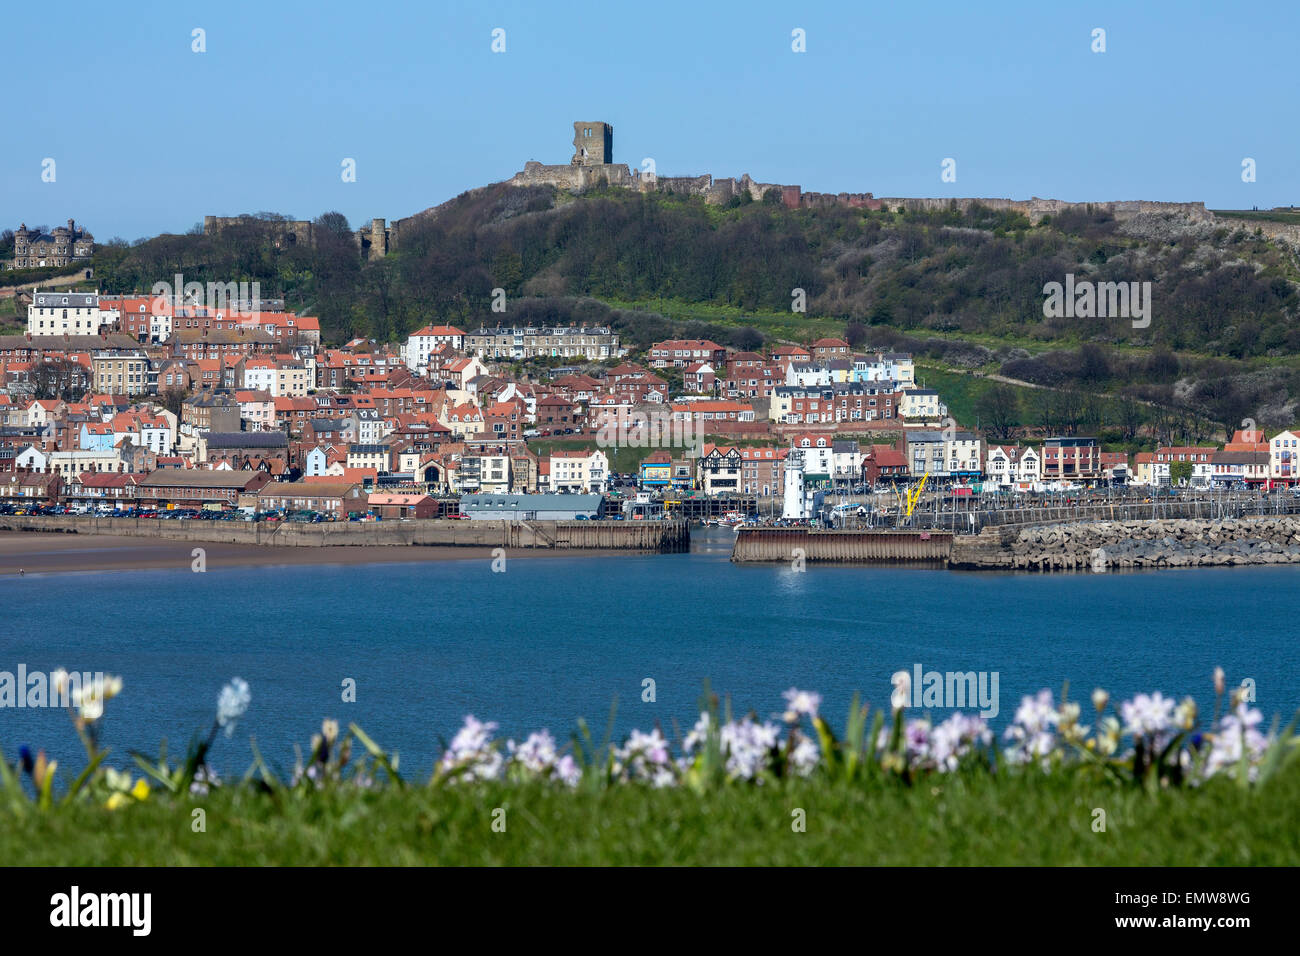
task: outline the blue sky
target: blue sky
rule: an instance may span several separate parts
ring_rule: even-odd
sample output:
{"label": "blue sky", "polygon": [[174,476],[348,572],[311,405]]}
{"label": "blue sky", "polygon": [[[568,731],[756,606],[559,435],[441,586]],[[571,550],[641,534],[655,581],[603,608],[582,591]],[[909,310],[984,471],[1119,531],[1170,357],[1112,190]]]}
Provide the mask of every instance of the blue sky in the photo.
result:
{"label": "blue sky", "polygon": [[[661,175],[751,176],[817,191],[872,191],[875,195],[1203,201],[1213,209],[1300,204],[1300,81],[1293,44],[1300,31],[1300,4],[1287,0],[1243,4],[1183,2],[869,3],[576,3],[304,2],[297,0],[90,3],[73,0],[52,22],[48,10],[26,3],[5,11],[6,32],[31,78],[11,63],[0,153],[0,228],[78,219],[101,240],[184,231],[208,214],[275,211],[306,219],[336,208],[356,226],[374,217],[402,218],[473,187],[508,178],[527,160],[567,163],[574,120],[605,120],[615,127],[615,160],[636,166],[650,156]],[[957,182],[941,182],[941,162],[956,159]],[[206,31],[206,53],[191,52],[193,28]],[[806,31],[806,53],[791,51],[791,30]],[[1241,182],[1245,157],[1256,160],[1257,182]],[[492,29],[505,29],[506,52],[492,53]],[[1105,29],[1106,53],[1092,53],[1093,29]],[[356,182],[341,181],[343,159],[356,160]],[[55,159],[55,182],[41,181],[44,159]]]}

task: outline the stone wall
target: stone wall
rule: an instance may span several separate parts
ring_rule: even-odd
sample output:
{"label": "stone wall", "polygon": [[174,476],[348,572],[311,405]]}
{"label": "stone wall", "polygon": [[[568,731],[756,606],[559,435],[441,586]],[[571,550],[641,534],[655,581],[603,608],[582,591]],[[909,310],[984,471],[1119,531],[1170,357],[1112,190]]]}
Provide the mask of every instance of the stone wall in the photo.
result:
{"label": "stone wall", "polygon": [[964,211],[977,204],[994,210],[1020,212],[1035,223],[1047,216],[1054,216],[1069,210],[1091,208],[1095,210],[1109,212],[1118,220],[1127,219],[1142,213],[1155,213],[1183,215],[1197,221],[1211,221],[1215,218],[1204,206],[1204,202],[1179,203],[1138,200],[1134,201],[1074,202],[1034,197],[1029,200],[1016,200],[1001,198],[883,198],[875,201],[889,210],[942,211],[954,206]]}
{"label": "stone wall", "polygon": [[1264,221],[1240,219],[1233,217],[1212,217],[1215,226],[1234,232],[1239,229],[1251,235],[1257,231],[1269,238],[1287,245],[1296,250],[1300,250],[1300,226],[1296,225]]}
{"label": "stone wall", "polygon": [[547,185],[573,192],[580,192],[603,186],[633,188],[638,182],[626,164],[608,164],[587,166],[565,165],[546,165],[531,161],[525,164],[525,168],[508,181],[510,185],[521,186]]}
{"label": "stone wall", "polygon": [[799,558],[809,563],[853,564],[857,563],[888,564],[895,563],[943,565],[949,558],[954,536],[947,532],[887,531],[824,531],[801,528],[760,528],[740,528],[732,553],[732,561],[738,563],[789,563]]}
{"label": "stone wall", "polygon": [[331,522],[316,524],[289,522],[220,522],[61,516],[0,516],[0,531],[53,532],[133,536],[181,541],[292,547],[349,546],[427,546],[621,550],[665,553],[689,551],[689,530],[685,521],[533,521],[523,522],[432,519],[393,520],[373,522]]}
{"label": "stone wall", "polygon": [[307,243],[314,243],[314,231],[313,223],[309,221],[286,221],[264,220],[248,216],[223,217],[207,215],[204,219],[204,234],[210,236],[215,235],[227,228],[242,226],[256,226],[275,236],[279,242],[288,244]]}
{"label": "stone wall", "polygon": [[1019,528],[986,528],[977,535],[955,538],[950,566],[961,569],[1060,570],[1100,571],[1124,569],[1300,563],[1300,518],[1287,516],[1213,520],[1179,519],[1080,522]]}

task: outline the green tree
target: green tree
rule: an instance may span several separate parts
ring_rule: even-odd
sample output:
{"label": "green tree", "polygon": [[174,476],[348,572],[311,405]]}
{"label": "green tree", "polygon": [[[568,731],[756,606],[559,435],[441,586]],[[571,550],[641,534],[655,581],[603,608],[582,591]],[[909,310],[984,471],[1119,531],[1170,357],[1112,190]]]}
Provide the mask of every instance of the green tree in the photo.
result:
{"label": "green tree", "polygon": [[1014,388],[1004,384],[996,384],[983,392],[976,400],[974,409],[984,430],[995,440],[1003,440],[1009,437],[1020,422],[1019,398]]}

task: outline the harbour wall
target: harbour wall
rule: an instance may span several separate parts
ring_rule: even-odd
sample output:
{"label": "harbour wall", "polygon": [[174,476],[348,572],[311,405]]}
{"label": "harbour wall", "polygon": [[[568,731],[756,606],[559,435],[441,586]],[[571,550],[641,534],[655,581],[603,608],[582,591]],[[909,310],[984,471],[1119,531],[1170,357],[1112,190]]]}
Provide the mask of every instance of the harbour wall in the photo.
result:
{"label": "harbour wall", "polygon": [[930,565],[959,570],[1089,571],[1275,564],[1300,564],[1300,518],[1289,516],[1245,518],[1082,521],[1046,525],[986,527],[977,534],[957,535],[942,531],[818,531],[801,528],[741,528],[731,558],[736,563],[788,563],[801,558],[808,563]]}
{"label": "harbour wall", "polygon": [[374,522],[329,522],[316,524],[292,522],[247,522],[113,518],[86,516],[0,516],[0,531],[46,532],[97,535],[120,535],[180,541],[258,545],[278,547],[367,546],[421,546],[623,550],[639,552],[672,553],[689,551],[689,529],[685,521],[499,521],[428,519],[390,520]]}
{"label": "harbour wall", "polygon": [[978,534],[956,538],[950,561],[951,568],[975,570],[1100,571],[1129,569],[1277,564],[1300,564],[1300,519],[1289,516],[1204,520],[1176,519],[1076,522],[1048,526],[986,528]]}
{"label": "harbour wall", "polygon": [[953,534],[942,531],[824,531],[794,528],[741,528],[737,534],[731,561],[738,563],[787,563],[801,558],[807,563],[900,563],[945,564],[949,559],[953,544]]}

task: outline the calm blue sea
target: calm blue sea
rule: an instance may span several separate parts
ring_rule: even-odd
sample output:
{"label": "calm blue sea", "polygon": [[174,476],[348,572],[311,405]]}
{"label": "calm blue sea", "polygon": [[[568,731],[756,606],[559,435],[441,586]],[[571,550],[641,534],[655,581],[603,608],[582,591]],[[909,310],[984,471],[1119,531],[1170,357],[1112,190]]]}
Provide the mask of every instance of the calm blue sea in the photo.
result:
{"label": "calm blue sea", "polygon": [[[824,711],[838,731],[855,689],[877,704],[888,700],[891,673],[921,663],[926,670],[999,672],[1001,726],[1012,717],[1021,695],[1070,682],[1073,697],[1086,697],[1098,684],[1121,696],[1154,689],[1212,704],[1210,674],[1223,665],[1231,682],[1253,677],[1263,713],[1289,716],[1300,704],[1300,655],[1293,608],[1300,570],[1289,567],[1191,570],[1099,575],[982,574],[893,569],[738,567],[729,563],[730,531],[699,540],[691,555],[515,559],[499,574],[484,559],[385,565],[253,567],[37,575],[0,580],[0,669],[104,671],[125,678],[124,695],[108,703],[102,735],[121,765],[131,747],[152,751],[165,735],[176,750],[212,722],[218,689],[234,675],[250,683],[253,704],[234,737],[218,742],[213,761],[227,775],[248,768],[251,734],[272,761],[291,767],[295,741],[304,746],[325,716],[356,722],[383,746],[400,751],[403,769],[427,772],[466,714],[499,722],[503,737],[545,727],[565,741],[582,715],[601,736],[617,700],[616,728],[691,725],[705,679],[740,711],[777,714],[789,686],[821,691]],[[0,709],[0,745],[11,758],[22,743],[68,759],[80,751],[63,711]],[[356,679],[357,702],[341,702],[343,679]],[[656,702],[641,701],[644,678],[655,680]]]}

